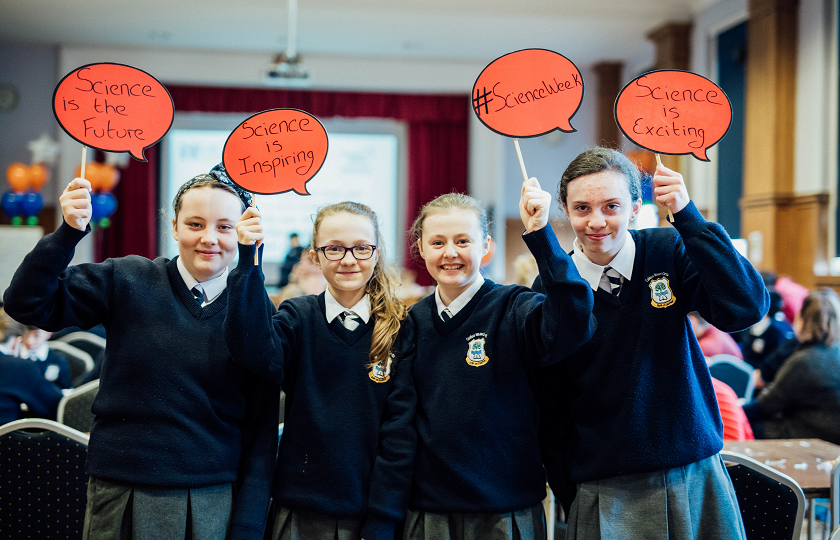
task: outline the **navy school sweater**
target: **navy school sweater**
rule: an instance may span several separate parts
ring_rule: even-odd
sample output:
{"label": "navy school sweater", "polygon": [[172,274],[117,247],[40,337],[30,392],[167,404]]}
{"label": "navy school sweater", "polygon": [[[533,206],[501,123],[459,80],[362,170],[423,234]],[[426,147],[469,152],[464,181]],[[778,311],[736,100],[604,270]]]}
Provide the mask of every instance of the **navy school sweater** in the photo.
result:
{"label": "navy school sweater", "polygon": [[590,287],[579,275],[569,256],[562,251],[552,230],[548,227],[522,236],[537,260],[548,294],[544,296],[522,286],[502,286],[487,280],[468,304],[446,323],[439,318],[433,294],[418,302],[410,311],[410,320],[416,327],[417,350],[411,368],[418,437],[417,456],[409,508],[439,512],[498,513],[533,507],[545,497],[545,476],[537,443],[538,413],[534,395],[531,365],[554,363],[573,353],[591,337],[595,325],[591,313],[593,297]]}
{"label": "navy school sweater", "polygon": [[[713,455],[722,449],[722,424],[708,368],[686,315],[695,310],[713,325],[727,332],[739,331],[759,321],[769,307],[769,297],[759,273],[734,248],[725,230],[718,224],[705,221],[692,203],[674,216],[674,227],[630,231],[637,246],[632,279],[624,282],[618,299],[600,288],[595,293],[594,313],[599,326],[592,340],[562,363],[540,370],[538,379],[545,434],[553,436],[545,462],[553,488],[566,473],[575,483],[684,466]],[[544,287],[539,277],[533,286],[536,291]]]}
{"label": "navy school sweater", "polygon": [[99,264],[84,264],[68,267],[76,244],[86,233],[63,224],[56,232],[43,238],[21,264],[4,296],[5,309],[14,319],[52,331],[71,325],[85,329],[101,323],[107,328],[108,337],[98,393],[92,407],[94,418],[85,470],[91,475],[128,483],[175,487],[198,487],[241,481],[232,523],[231,538],[261,537],[269,496],[276,444],[279,389],[232,363],[221,331],[227,305],[227,292],[202,309],[181,279],[174,259],[157,258],[153,261],[137,256],[111,259]]}
{"label": "navy school sweater", "polygon": [[235,362],[282,385],[286,393],[284,429],[279,448],[273,492],[276,503],[283,507],[366,520],[362,536],[367,540],[393,537],[395,524],[403,519],[408,489],[399,483],[411,470],[414,445],[412,437],[396,441],[380,452],[381,434],[411,428],[411,417],[407,414],[405,401],[394,390],[394,382],[407,358],[412,355],[413,341],[403,326],[392,358],[384,365],[368,368],[374,318],[349,332],[336,317],[329,325],[326,320],[324,293],[288,299],[276,311],[265,291],[261,267],[253,265],[254,246],[240,245],[239,265],[228,277],[229,305],[225,326],[225,336]]}

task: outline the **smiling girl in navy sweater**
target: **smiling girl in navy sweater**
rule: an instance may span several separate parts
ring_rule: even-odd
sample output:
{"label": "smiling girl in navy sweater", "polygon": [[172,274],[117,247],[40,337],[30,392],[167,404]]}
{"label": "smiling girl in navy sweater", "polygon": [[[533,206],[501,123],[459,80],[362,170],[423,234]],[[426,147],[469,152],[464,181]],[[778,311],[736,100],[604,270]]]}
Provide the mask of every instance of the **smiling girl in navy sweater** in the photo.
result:
{"label": "smiling girl in navy sweater", "polygon": [[64,221],[55,233],[45,236],[25,258],[4,297],[6,311],[19,321],[53,331],[72,326],[87,329],[101,323],[109,330],[98,395],[91,406],[94,418],[86,464],[89,480],[83,539],[190,539],[261,538],[268,501],[268,480],[273,464],[277,410],[279,390],[231,362],[221,331],[228,300],[226,285],[227,268],[236,254],[235,225],[250,197],[215,169],[213,175],[199,175],[182,186],[174,201],[173,236],[178,244],[179,256],[171,260],[161,257],[152,261],[136,255],[68,267],[76,245],[90,230],[91,184],[83,178],[73,179],[60,198]]}
{"label": "smiling girl in navy sweater", "polygon": [[[690,200],[681,175],[660,165],[653,179],[656,201],[673,211],[673,227],[628,231],[641,206],[639,171],[625,156],[614,150],[598,148],[582,153],[568,166],[560,182],[558,198],[576,234],[573,262],[595,292],[596,332],[592,340],[564,362],[540,372],[542,410],[547,433],[561,436],[546,442],[546,465],[554,492],[563,491],[562,480],[566,473],[578,487],[569,517],[567,539],[678,540],[745,538],[734,490],[718,454],[722,447],[722,425],[709,372],[687,316],[695,310],[716,327],[731,332],[747,328],[762,318],[770,300],[759,273],[734,248],[723,227],[704,220]],[[535,291],[545,287],[538,277]]]}
{"label": "smiling girl in navy sweater", "polygon": [[422,209],[411,230],[420,254],[438,285],[435,292],[412,307],[409,319],[416,327],[417,351],[410,369],[418,442],[414,477],[405,527],[405,539],[479,540],[487,538],[532,540],[545,538],[546,532],[542,501],[546,495],[544,474],[537,442],[538,421],[531,364],[555,362],[570,354],[589,339],[595,326],[591,318],[592,294],[547,224],[551,198],[533,178],[523,184],[520,213],[527,230],[523,238],[536,258],[548,292],[546,297],[518,285],[502,286],[483,278],[478,270],[490,240],[485,212],[473,197],[453,193],[436,198]]}
{"label": "smiling girl in navy sweater", "polygon": [[411,472],[414,444],[411,436],[387,445],[387,450],[379,452],[381,440],[391,431],[412,432],[411,419],[394,383],[414,342],[407,337],[402,347],[397,340],[406,309],[393,292],[397,282],[383,259],[383,249],[376,214],[363,204],[345,202],[322,208],[316,216],[309,257],[322,271],[329,285],[325,293],[288,299],[276,311],[264,288],[261,267],[253,264],[256,243],[264,238],[259,211],[249,207],[238,224],[240,264],[229,278],[231,301],[224,332],[235,361],[283,386],[286,393],[284,433],[280,442],[273,492],[275,501],[272,540],[373,540],[393,538],[396,523],[402,520],[408,491],[397,482]]}

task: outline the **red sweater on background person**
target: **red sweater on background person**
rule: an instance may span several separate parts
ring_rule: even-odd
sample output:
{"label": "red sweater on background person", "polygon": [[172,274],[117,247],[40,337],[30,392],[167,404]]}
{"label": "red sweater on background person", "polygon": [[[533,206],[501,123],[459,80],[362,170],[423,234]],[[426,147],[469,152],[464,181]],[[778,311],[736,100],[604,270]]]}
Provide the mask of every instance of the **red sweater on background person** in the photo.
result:
{"label": "red sweater on background person", "polygon": [[688,314],[694,332],[704,356],[708,358],[721,354],[728,354],[743,360],[742,352],[737,343],[731,335],[715,327],[706,321],[695,312]]}
{"label": "red sweater on background person", "polygon": [[719,380],[712,378],[714,389],[718,403],[723,424],[723,440],[754,440],[754,435],[751,426],[741,405],[739,404],[737,395],[731,387]]}

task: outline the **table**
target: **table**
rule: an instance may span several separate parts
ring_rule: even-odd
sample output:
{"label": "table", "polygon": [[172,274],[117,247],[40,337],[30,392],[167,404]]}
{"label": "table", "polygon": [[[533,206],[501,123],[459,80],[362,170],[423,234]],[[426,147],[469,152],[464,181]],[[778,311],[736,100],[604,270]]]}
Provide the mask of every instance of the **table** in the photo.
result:
{"label": "table", "polygon": [[818,439],[767,439],[765,440],[739,441],[724,441],[724,449],[742,454],[757,460],[794,479],[802,488],[807,499],[830,497],[830,476],[833,463],[840,455],[840,446]]}
{"label": "table", "polygon": [[[768,439],[764,440],[740,441],[724,441],[724,449],[748,456],[790,477],[800,485],[807,499],[830,498],[830,482],[833,465],[840,455],[840,446],[818,439]],[[809,503],[808,539],[813,539],[814,523],[814,505]]]}

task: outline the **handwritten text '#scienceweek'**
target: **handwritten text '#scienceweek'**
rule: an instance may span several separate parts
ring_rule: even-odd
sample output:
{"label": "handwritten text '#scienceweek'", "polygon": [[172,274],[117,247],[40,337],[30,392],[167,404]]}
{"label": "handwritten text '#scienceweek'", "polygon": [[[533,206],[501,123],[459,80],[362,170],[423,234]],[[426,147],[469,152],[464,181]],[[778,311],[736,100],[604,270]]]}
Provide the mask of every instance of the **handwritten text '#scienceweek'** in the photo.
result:
{"label": "handwritten text '#scienceweek'", "polygon": [[[559,81],[554,77],[550,80],[542,80],[535,88],[521,89],[521,88],[509,91],[499,82],[495,82],[489,94],[485,89],[483,94],[479,95],[478,90],[474,100],[474,109],[479,117],[482,113],[482,106],[484,114],[495,113],[507,109],[512,109],[518,106],[537,102],[557,94],[583,86],[581,78],[579,73],[572,73],[568,79]],[[491,109],[490,102],[496,102]]]}

